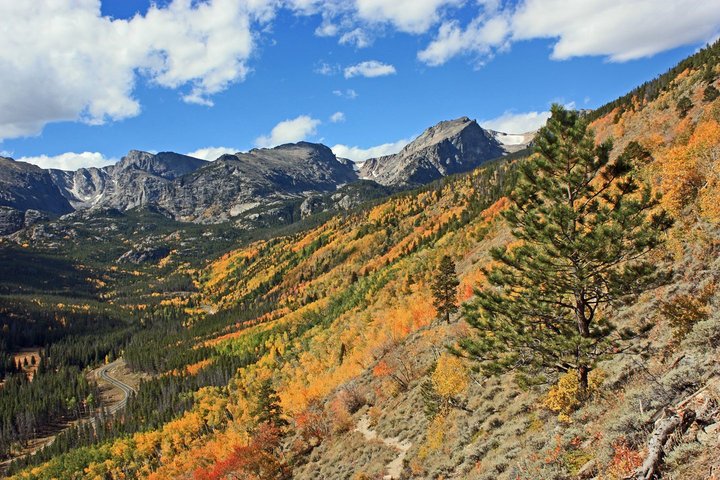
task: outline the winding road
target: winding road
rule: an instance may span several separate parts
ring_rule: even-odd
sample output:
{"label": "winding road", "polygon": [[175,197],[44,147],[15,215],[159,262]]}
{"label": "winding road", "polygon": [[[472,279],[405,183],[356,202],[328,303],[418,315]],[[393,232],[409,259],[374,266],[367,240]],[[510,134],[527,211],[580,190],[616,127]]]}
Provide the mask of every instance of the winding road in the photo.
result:
{"label": "winding road", "polygon": [[[126,406],[130,393],[137,393],[136,389],[120,380],[111,376],[108,372],[119,365],[122,359],[118,359],[95,370],[94,374],[97,379],[102,380],[121,390],[123,395],[122,399],[107,409],[107,412],[113,415]],[[19,459],[33,455],[40,450],[52,444],[57,436],[62,430],[60,430],[37,444],[34,448],[26,453],[17,457]],[[94,415],[90,417],[81,419],[70,424],[79,425],[88,422],[97,422],[97,417]],[[0,478],[3,478],[10,461],[0,462]]]}
{"label": "winding road", "polygon": [[121,359],[119,359],[97,369],[95,372],[96,377],[107,382],[121,390],[123,394],[123,398],[108,409],[109,413],[114,414],[124,408],[131,393],[137,393],[134,388],[118,379],[111,376],[108,372],[110,370],[117,366]]}

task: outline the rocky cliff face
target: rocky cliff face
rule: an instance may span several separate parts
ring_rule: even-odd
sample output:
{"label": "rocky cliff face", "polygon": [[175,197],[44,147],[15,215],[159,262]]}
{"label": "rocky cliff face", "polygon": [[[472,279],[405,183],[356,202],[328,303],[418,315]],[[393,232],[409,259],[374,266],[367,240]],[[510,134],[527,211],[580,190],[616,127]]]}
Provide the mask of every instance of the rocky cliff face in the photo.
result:
{"label": "rocky cliff face", "polygon": [[[112,209],[123,211],[150,205],[172,219],[202,223],[218,223],[236,219],[239,225],[259,211],[267,217],[295,217],[290,203],[301,202],[300,216],[330,209],[345,209],[362,202],[364,197],[374,198],[387,192],[428,183],[443,176],[472,170],[484,162],[526,146],[532,134],[512,135],[483,130],[475,121],[463,117],[434,125],[397,154],[368,160],[360,169],[349,160],[338,158],[324,145],[305,142],[223,156],[212,162],[170,152],[152,153],[132,150],[115,165],[99,168],[83,168],[76,171],[44,170],[36,166],[0,157],[0,228],[0,235],[10,233],[37,221],[41,214],[25,215],[31,210],[58,216],[77,210]],[[364,182],[356,188],[338,190],[345,185],[357,182],[361,177],[378,183]]]}
{"label": "rocky cliff face", "polygon": [[179,220],[206,223],[216,223],[229,220],[253,208],[335,191],[343,185],[358,180],[357,174],[350,162],[337,159],[330,149],[324,145],[303,142],[267,149],[254,149],[249,152],[223,156],[214,163],[170,152],[154,154],[133,150],[114,165],[101,168],[83,168],[76,171],[45,170],[32,165],[0,157],[0,234],[8,234],[25,226],[25,212],[30,209],[61,215],[77,210],[112,208],[122,211],[144,206],[155,206],[167,216]]}
{"label": "rocky cliff face", "polygon": [[0,157],[0,235],[4,235],[18,230],[29,224],[33,223],[42,217],[39,211],[47,212],[53,215],[60,215],[71,212],[73,208],[55,182],[50,172],[31,164],[15,161],[9,158]]}
{"label": "rocky cliff face", "polygon": [[0,157],[0,205],[22,211],[31,209],[44,211],[54,214],[70,213],[73,209],[54,181],[50,172],[34,165],[15,161],[9,158]]}
{"label": "rocky cliff face", "polygon": [[117,208],[123,210],[157,202],[171,190],[171,182],[206,165],[210,162],[170,152],[163,152],[156,154],[132,150],[115,165],[102,168],[83,168],[73,172],[54,170],[49,171],[55,182],[74,209],[83,209],[97,207]]}
{"label": "rocky cliff face", "polygon": [[266,205],[292,199],[301,199],[317,193],[334,191],[341,185],[358,180],[352,166],[338,160],[329,148],[324,145],[303,142],[296,144],[283,145],[270,149],[254,149],[249,152],[223,156],[205,167],[172,183],[169,193],[157,202],[160,207],[170,212],[178,219],[206,223],[215,223],[233,218],[262,204]]}
{"label": "rocky cliff face", "polygon": [[503,145],[492,133],[481,128],[476,122],[465,116],[455,120],[444,121],[430,128],[396,154],[368,160],[361,166],[360,174],[362,178],[373,180],[383,185],[404,186],[411,186],[424,184],[445,176],[471,170],[488,160],[502,156],[508,152]]}

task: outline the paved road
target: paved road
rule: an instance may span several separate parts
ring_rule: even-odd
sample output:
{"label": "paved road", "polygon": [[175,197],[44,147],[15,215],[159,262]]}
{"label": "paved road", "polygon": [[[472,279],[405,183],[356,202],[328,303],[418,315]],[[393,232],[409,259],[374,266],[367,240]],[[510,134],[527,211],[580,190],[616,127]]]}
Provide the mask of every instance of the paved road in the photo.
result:
{"label": "paved road", "polygon": [[[101,379],[120,389],[123,393],[123,397],[121,401],[117,403],[108,409],[109,414],[114,414],[124,408],[131,393],[137,393],[134,388],[111,376],[108,371],[117,366],[121,359],[119,359],[111,363],[98,368],[95,372],[96,378]],[[43,448],[49,446],[54,442],[56,435],[53,435],[37,446],[31,451],[16,458],[20,459],[34,454]],[[79,420],[73,423],[77,426],[87,422],[91,422],[94,424],[97,420],[96,416]],[[3,462],[0,466],[0,478],[2,478],[10,462]]]}
{"label": "paved road", "polygon": [[124,408],[131,393],[137,393],[134,388],[118,379],[111,376],[108,372],[110,370],[117,366],[120,361],[118,358],[118,360],[103,366],[96,370],[95,374],[97,378],[105,381],[120,389],[123,393],[123,397],[121,401],[110,407],[108,411],[112,414],[114,414],[118,411]]}

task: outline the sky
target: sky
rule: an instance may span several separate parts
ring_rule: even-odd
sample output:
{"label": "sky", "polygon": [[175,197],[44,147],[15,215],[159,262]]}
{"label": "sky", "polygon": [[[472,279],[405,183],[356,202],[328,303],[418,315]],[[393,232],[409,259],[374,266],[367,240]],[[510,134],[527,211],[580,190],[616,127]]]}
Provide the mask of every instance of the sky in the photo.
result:
{"label": "sky", "polygon": [[338,155],[358,161],[395,152],[428,127],[440,121],[465,116],[476,119],[482,126],[513,134],[541,127],[554,101],[576,108],[596,108],[665,71],[720,35],[720,4],[715,0],[231,0],[0,0],[0,154],[48,168],[72,169],[114,163],[131,149],[178,152],[212,160],[223,154],[304,140],[325,143]]}

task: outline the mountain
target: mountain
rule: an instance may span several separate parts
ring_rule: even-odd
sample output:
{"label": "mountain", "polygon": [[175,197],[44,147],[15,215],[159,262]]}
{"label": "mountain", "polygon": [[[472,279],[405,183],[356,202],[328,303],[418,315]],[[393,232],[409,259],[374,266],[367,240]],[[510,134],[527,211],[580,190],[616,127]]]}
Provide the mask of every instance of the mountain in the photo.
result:
{"label": "mountain", "polygon": [[335,191],[338,187],[357,180],[357,176],[351,165],[339,161],[328,147],[320,144],[302,142],[295,144],[287,144],[268,149],[254,149],[249,152],[223,156],[205,167],[181,178],[173,183],[168,193],[157,201],[157,205],[171,213],[175,219],[205,223],[215,223],[228,220],[256,207],[270,205],[294,199],[303,199],[312,194]]}
{"label": "mountain", "polygon": [[209,162],[191,157],[170,152],[163,152],[156,154],[132,150],[116,164],[101,168],[82,168],[74,172],[50,170],[53,179],[74,209],[85,209],[93,207],[104,207],[125,210],[143,205],[155,203],[167,193],[173,180],[192,172],[208,164]]}
{"label": "mountain", "polygon": [[0,235],[12,232],[22,227],[33,218],[37,218],[39,210],[55,215],[60,215],[71,212],[73,208],[56,185],[50,172],[34,165],[23,162],[18,162],[8,158],[0,157]]}
{"label": "mountain", "polygon": [[[533,134],[514,135],[484,130],[475,121],[463,117],[456,120],[444,121],[430,128],[397,154],[368,160],[359,168],[349,160],[336,157],[329,148],[321,144],[303,142],[223,156],[211,162],[171,152],[151,153],[132,150],[116,164],[100,168],[82,168],[75,171],[48,170],[7,159],[2,161],[14,168],[5,168],[0,194],[7,198],[4,210],[0,211],[0,234],[11,233],[25,226],[25,211],[30,208],[56,217],[76,210],[99,209],[116,209],[122,211],[152,205],[169,218],[207,224],[235,220],[248,228],[269,223],[265,220],[255,221],[262,216],[282,219],[284,223],[321,211],[348,209],[370,199],[361,196],[372,191],[372,199],[380,194],[425,184],[447,175],[469,171],[487,161],[525,148]],[[321,197],[363,179],[370,180],[383,186],[377,190],[365,183],[354,188],[346,188],[342,194]],[[303,207],[296,213],[295,203]]]}
{"label": "mountain", "polygon": [[[720,41],[678,69],[590,116],[597,143],[613,138],[612,160],[621,154],[634,165],[633,177],[661,195],[648,197],[631,182],[584,191],[599,202],[573,202],[593,217],[623,216],[618,189],[638,200],[657,198],[649,221],[670,227],[644,259],[660,268],[661,276],[629,285],[623,277],[638,271],[631,265],[590,288],[591,297],[612,288],[618,301],[595,310],[594,338],[577,339],[572,292],[552,306],[531,295],[576,287],[573,249],[590,252],[598,237],[618,239],[617,246],[579,259],[581,264],[655,242],[646,236],[629,246],[622,228],[593,228],[594,219],[567,230],[565,202],[555,188],[555,209],[541,197],[534,197],[555,213],[552,251],[541,257],[553,279],[511,289],[500,286],[518,271],[497,272],[498,256],[511,259],[536,247],[507,221],[527,159],[523,150],[443,181],[381,198],[336,215],[316,215],[273,229],[247,231],[230,222],[208,225],[174,223],[157,208],[79,211],[0,240],[0,368],[3,384],[0,394],[0,460],[16,458],[6,473],[14,480],[70,478],[206,479],[455,479],[478,480],[559,479],[707,479],[720,470],[720,255],[720,157]],[[233,174],[299,199],[325,173],[330,191],[316,197],[318,204],[359,184],[370,190],[388,188],[367,180],[331,190],[347,170],[334,164],[324,148],[303,144],[228,156],[168,182],[198,196]],[[477,313],[489,313],[477,300],[494,294],[512,296],[548,318],[522,324],[536,341],[526,343],[548,361],[526,351],[503,352],[501,342],[512,341],[502,323],[479,321]],[[456,264],[458,302],[469,302],[449,322],[439,318],[433,300],[439,265],[448,257]],[[590,351],[597,355],[587,392],[581,393],[576,359]],[[70,221],[49,243],[33,242],[30,233]],[[287,172],[289,157],[313,172]],[[473,347],[483,340],[499,347],[497,353]],[[649,288],[629,301],[624,288]],[[481,366],[489,358],[505,358],[506,365]],[[488,131],[500,143],[524,142]],[[544,230],[543,214],[525,226]],[[560,347],[567,352],[559,356],[557,336],[573,332]],[[224,206],[226,199],[211,197],[202,202]],[[264,168],[246,172],[263,159]],[[675,220],[671,227],[661,208]],[[38,443],[46,447],[29,455]]]}
{"label": "mountain", "polygon": [[329,148],[320,144],[301,142],[297,144],[288,144],[269,149],[254,149],[249,152],[222,156],[215,163],[171,152],[151,153],[132,150],[116,164],[101,168],[82,168],[76,171],[44,170],[36,166],[3,158],[2,176],[0,180],[0,196],[5,206],[14,209],[1,212],[7,226],[0,231],[9,233],[23,226],[22,213],[29,208],[59,216],[76,210],[99,209],[116,209],[122,211],[145,206],[155,206],[167,216],[174,219],[204,223],[216,223],[229,220],[246,211],[262,205],[267,206],[290,200],[302,200],[311,195],[327,193],[358,179],[352,163],[337,159]]}
{"label": "mountain", "polygon": [[373,180],[383,185],[406,186],[422,185],[447,175],[469,171],[479,166],[486,161],[502,156],[510,151],[493,133],[480,127],[477,122],[466,117],[441,122],[430,128],[396,154],[367,160],[360,169],[361,178]]}

